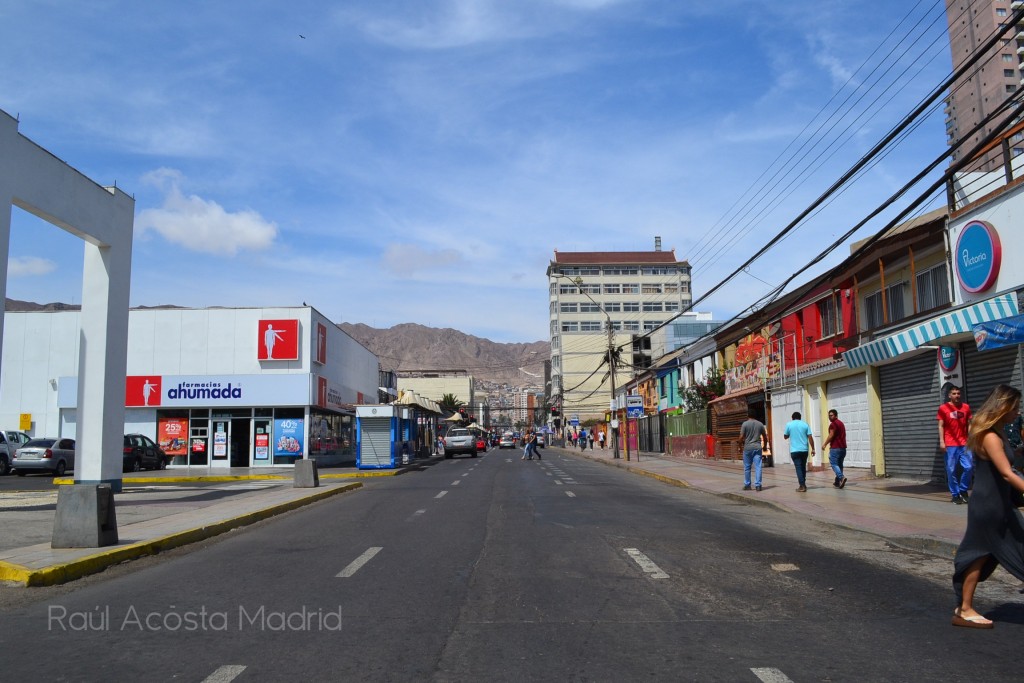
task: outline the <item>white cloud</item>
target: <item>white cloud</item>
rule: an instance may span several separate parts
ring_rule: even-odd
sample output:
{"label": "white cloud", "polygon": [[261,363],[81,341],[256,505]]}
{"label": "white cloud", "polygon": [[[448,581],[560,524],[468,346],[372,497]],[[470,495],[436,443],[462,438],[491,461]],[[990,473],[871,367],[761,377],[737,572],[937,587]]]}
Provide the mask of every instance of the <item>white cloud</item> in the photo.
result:
{"label": "white cloud", "polygon": [[257,212],[249,209],[231,212],[212,200],[207,200],[195,195],[183,195],[179,186],[183,178],[180,173],[171,169],[160,169],[146,175],[143,180],[157,186],[164,192],[164,202],[161,208],[143,210],[137,215],[136,226],[139,235],[144,237],[149,230],[158,233],[168,241],[194,251],[233,256],[241,250],[259,251],[271,248],[278,233],[277,225],[265,219]]}
{"label": "white cloud", "polygon": [[36,257],[14,257],[9,260],[8,265],[8,277],[29,277],[49,274],[56,270],[56,263],[47,259]]}

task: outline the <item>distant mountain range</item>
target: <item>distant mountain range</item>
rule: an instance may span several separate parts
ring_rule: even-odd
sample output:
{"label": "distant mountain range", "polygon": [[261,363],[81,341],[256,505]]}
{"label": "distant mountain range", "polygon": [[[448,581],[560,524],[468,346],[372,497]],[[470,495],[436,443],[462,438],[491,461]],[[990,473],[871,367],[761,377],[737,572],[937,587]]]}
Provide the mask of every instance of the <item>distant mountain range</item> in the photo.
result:
{"label": "distant mountain range", "polygon": [[[378,329],[359,323],[342,323],[337,326],[377,355],[383,367],[389,370],[464,370],[480,381],[519,386],[533,385],[544,386],[543,361],[549,358],[550,346],[548,341],[524,343],[498,343],[449,328],[434,328],[412,323],[399,324],[387,329]],[[80,306],[56,302],[40,304],[7,298],[6,311],[37,311],[80,310]],[[170,305],[141,308],[176,308]]]}
{"label": "distant mountain range", "polygon": [[419,370],[434,369],[465,370],[479,380],[523,386],[528,385],[544,386],[543,362],[549,358],[550,344],[546,341],[526,343],[498,343],[449,328],[434,328],[412,323],[399,324],[387,329],[378,329],[359,323],[340,323],[339,327],[376,354],[386,370]]}

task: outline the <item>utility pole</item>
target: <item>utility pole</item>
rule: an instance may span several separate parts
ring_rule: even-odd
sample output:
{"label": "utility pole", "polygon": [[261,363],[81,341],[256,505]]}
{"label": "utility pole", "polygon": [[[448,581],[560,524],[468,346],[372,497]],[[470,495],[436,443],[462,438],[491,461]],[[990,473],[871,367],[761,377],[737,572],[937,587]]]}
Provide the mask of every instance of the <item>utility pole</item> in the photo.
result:
{"label": "utility pole", "polygon": [[[608,359],[610,371],[611,391],[612,423],[610,424],[617,424],[618,416],[618,411],[616,391],[616,371],[614,341],[614,330],[610,317],[605,311],[608,337]],[[617,429],[613,429],[611,434],[613,446],[613,458],[619,460],[620,456],[617,435]]]}

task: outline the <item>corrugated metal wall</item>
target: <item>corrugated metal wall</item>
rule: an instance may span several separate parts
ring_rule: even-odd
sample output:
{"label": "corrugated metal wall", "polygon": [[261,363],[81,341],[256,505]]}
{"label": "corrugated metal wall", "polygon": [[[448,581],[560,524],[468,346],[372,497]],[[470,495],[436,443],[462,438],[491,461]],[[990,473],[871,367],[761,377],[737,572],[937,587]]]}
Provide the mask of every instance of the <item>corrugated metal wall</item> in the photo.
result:
{"label": "corrugated metal wall", "polygon": [[964,367],[966,390],[964,399],[975,413],[980,408],[994,387],[1000,384],[1009,384],[1019,389],[1022,389],[1021,365],[1019,347],[1011,347],[980,352],[972,342],[964,345],[962,354]]}
{"label": "corrugated metal wall", "polygon": [[925,481],[945,482],[944,457],[938,447],[938,432],[936,416],[940,398],[935,352],[926,352],[913,358],[879,368],[885,468],[887,475]]}

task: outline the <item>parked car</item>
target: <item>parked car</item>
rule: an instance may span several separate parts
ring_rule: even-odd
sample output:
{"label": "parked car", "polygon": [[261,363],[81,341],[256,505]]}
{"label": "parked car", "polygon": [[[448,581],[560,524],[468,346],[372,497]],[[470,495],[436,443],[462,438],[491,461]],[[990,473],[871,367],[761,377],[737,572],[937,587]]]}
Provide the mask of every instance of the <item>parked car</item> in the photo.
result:
{"label": "parked car", "polygon": [[124,438],[123,457],[123,471],[140,471],[144,469],[165,469],[168,463],[168,457],[162,449],[147,436],[140,434],[126,434]]}
{"label": "parked car", "polygon": [[74,469],[75,463],[75,440],[68,438],[40,438],[31,440],[23,446],[15,451],[12,461],[15,473],[19,476],[24,476],[31,472],[47,472],[59,476],[64,475],[66,471]]}
{"label": "parked car", "polygon": [[451,428],[447,433],[443,440],[444,446],[444,458],[451,458],[454,454],[467,453],[473,457],[477,457],[477,437],[467,429],[463,428]]}
{"label": "parked car", "polygon": [[20,431],[8,430],[0,430],[0,476],[8,475],[12,470],[13,466],[13,457],[17,449],[22,447],[32,440],[28,435]]}
{"label": "parked car", "polygon": [[499,449],[504,448],[516,448],[516,443],[515,438],[511,432],[505,432],[500,438],[498,446],[499,446]]}
{"label": "parked car", "polygon": [[487,438],[483,435],[478,435],[477,440],[476,447],[478,452],[486,452],[488,448]]}

